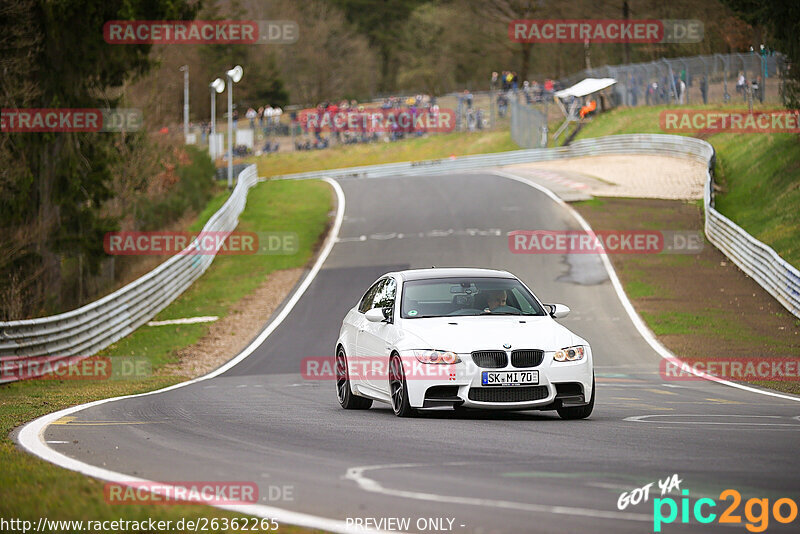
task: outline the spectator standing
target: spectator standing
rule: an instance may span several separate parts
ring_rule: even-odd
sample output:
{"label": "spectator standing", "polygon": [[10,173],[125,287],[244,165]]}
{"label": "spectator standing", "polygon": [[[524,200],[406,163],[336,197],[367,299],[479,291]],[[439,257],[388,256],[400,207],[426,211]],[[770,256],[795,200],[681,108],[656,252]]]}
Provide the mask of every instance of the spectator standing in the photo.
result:
{"label": "spectator standing", "polygon": [[552,79],[546,79],[544,83],[544,98],[548,100],[552,100],[554,92],[554,83]]}
{"label": "spectator standing", "polygon": [[707,105],[707,97],[708,85],[706,76],[703,76],[700,82],[700,89],[702,97],[703,103]]}
{"label": "spectator standing", "polygon": [[649,107],[649,105],[655,105],[657,102],[659,88],[657,82],[653,81],[648,87],[646,95],[646,103]]}
{"label": "spectator standing", "polygon": [[756,81],[759,101],[762,103],[764,102],[764,87],[762,84],[762,78],[759,74]]}
{"label": "spectator standing", "polygon": [[250,128],[255,131],[255,120],[257,116],[257,114],[256,110],[251,107],[247,110],[245,117],[249,120]]}
{"label": "spectator standing", "polygon": [[629,91],[630,105],[634,107],[638,105],[638,95],[639,89],[636,78],[632,74],[629,78]]}
{"label": "spectator standing", "polygon": [[746,100],[746,92],[745,88],[746,84],[744,73],[740,71],[738,75],[736,87],[736,92],[742,94],[744,100]]}
{"label": "spectator standing", "polygon": [[472,104],[472,96],[469,91],[465,89],[458,98],[459,103],[459,107],[463,106],[467,110],[471,108]]}
{"label": "spectator standing", "polygon": [[271,105],[267,105],[264,110],[264,116],[265,128],[271,129],[274,115],[274,110]]}
{"label": "spectator standing", "polygon": [[752,80],[751,83],[751,87],[753,98],[754,99],[759,98],[763,103],[763,99],[760,98],[760,76],[758,76],[757,79]]}

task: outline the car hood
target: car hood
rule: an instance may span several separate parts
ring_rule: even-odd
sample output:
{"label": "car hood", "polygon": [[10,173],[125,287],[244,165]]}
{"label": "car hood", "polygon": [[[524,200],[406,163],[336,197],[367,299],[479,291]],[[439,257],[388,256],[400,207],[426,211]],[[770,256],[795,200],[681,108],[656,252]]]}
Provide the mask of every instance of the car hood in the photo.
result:
{"label": "car hood", "polygon": [[547,351],[553,351],[576,344],[587,344],[587,342],[547,316],[489,316],[467,317],[452,317],[409,319],[403,320],[403,340],[398,344],[400,349],[433,349],[448,350],[460,353],[467,353],[477,350],[504,349],[504,345],[511,345],[510,350],[519,349],[539,349]]}

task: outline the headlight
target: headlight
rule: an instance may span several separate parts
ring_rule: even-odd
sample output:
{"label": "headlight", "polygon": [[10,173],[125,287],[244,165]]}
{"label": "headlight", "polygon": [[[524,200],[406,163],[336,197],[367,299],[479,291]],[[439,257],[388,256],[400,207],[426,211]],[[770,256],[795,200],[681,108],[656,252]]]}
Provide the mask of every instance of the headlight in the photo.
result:
{"label": "headlight", "polygon": [[554,360],[560,362],[583,360],[585,353],[585,347],[579,345],[577,346],[567,347],[556,352],[554,356]]}
{"label": "headlight", "polygon": [[429,364],[451,364],[460,363],[461,361],[459,357],[456,353],[451,351],[431,350],[414,350],[414,355],[419,362]]}

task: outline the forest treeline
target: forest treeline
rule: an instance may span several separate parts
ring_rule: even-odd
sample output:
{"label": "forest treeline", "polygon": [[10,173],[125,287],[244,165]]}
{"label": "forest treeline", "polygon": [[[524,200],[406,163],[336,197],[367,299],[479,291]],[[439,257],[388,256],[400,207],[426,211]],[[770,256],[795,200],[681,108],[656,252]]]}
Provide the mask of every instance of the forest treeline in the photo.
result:
{"label": "forest treeline", "polygon": [[[192,122],[208,121],[210,104],[208,84],[235,64],[244,66],[243,80],[234,88],[237,107],[304,105],[342,98],[364,100],[383,95],[420,92],[435,95],[463,89],[488,89],[492,71],[515,70],[521,79],[557,78],[585,68],[588,57],[593,66],[654,60],[665,57],[744,51],[764,43],[793,57],[798,56],[799,2],[787,0],[628,0],[396,0],[389,2],[350,0],[2,0],[0,10],[0,108],[137,108],[143,112],[144,130],[136,132],[0,133],[0,320],[27,318],[67,310],[114,288],[126,274],[125,264],[108,257],[103,250],[103,234],[115,230],[146,230],[166,227],[202,207],[213,192],[213,165],[202,152],[182,146],[181,137],[162,133],[181,128],[183,101],[183,65],[189,66]],[[112,45],[104,41],[103,24],[110,20],[189,20],[193,19],[296,20],[300,39],[289,45]],[[509,41],[507,24],[514,19],[698,19],[704,23],[705,39],[693,44],[522,44]],[[225,111],[220,98],[219,116]]]}

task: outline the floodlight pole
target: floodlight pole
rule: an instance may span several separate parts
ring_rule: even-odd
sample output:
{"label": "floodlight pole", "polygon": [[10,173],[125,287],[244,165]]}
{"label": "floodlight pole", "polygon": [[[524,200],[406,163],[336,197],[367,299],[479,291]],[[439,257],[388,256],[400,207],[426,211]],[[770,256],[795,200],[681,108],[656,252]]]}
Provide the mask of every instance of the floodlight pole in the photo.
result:
{"label": "floodlight pole", "polygon": [[189,68],[187,64],[179,68],[184,74],[184,102],[183,106],[184,122],[184,135],[185,143],[187,139],[189,131]]}
{"label": "floodlight pole", "polygon": [[229,85],[228,90],[228,175],[227,173],[228,190],[232,189],[233,185],[232,151],[233,135],[232,95],[233,85],[230,75],[228,76],[228,81]]}
{"label": "floodlight pole", "polygon": [[228,188],[229,190],[233,188],[233,167],[232,163],[233,131],[233,112],[232,108],[233,104],[232,93],[234,83],[238,83],[241,79],[243,73],[241,66],[238,65],[227,71],[226,74],[229,86],[228,89]]}

